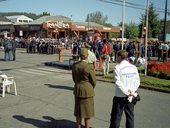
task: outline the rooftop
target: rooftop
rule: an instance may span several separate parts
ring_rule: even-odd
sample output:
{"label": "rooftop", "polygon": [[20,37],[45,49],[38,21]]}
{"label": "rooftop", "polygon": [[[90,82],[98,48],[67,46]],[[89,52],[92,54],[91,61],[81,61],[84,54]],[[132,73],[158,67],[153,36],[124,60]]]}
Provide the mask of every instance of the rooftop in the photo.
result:
{"label": "rooftop", "polygon": [[0,22],[10,22],[10,20],[5,17],[1,16],[0,17]]}
{"label": "rooftop", "polygon": [[6,18],[11,19],[19,19],[17,18],[27,19],[34,20],[24,15],[16,15],[14,16],[6,16]]}
{"label": "rooftop", "polygon": [[57,16],[45,16],[38,18],[40,19],[33,20],[35,21],[28,23],[30,24],[39,25],[44,23],[45,22],[55,22],[60,21],[67,22],[71,22],[71,18],[59,15]]}

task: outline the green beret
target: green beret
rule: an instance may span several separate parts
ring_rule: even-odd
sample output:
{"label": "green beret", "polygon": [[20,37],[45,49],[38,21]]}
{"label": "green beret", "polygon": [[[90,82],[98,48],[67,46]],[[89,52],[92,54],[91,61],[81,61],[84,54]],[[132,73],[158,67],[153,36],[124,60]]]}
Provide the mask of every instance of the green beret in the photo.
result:
{"label": "green beret", "polygon": [[80,56],[84,56],[87,57],[88,55],[88,50],[85,48],[81,48],[81,51]]}

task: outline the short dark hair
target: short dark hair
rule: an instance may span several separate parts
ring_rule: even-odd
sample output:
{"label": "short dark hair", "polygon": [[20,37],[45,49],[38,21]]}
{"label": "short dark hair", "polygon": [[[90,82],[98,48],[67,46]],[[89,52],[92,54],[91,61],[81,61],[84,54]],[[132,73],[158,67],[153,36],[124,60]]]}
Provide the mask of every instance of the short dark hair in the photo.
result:
{"label": "short dark hair", "polygon": [[103,39],[103,43],[106,43],[107,41],[107,39]]}
{"label": "short dark hair", "polygon": [[127,59],[128,56],[126,51],[124,50],[119,50],[117,54],[118,58],[120,56],[122,60]]}

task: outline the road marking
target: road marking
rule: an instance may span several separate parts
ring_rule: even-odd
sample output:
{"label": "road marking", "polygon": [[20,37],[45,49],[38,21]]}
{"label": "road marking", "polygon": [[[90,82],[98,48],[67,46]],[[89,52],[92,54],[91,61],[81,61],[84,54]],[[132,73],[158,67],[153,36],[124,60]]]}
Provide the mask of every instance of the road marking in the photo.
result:
{"label": "road marking", "polygon": [[38,69],[48,71],[52,72],[57,71],[59,70],[57,69],[53,69],[47,68],[49,69],[45,68],[36,68]]}
{"label": "road marking", "polygon": [[46,75],[41,73],[29,71],[28,70],[24,70],[20,69],[19,71],[32,74],[41,75]]}
{"label": "road marking", "polygon": [[55,68],[45,68],[47,67],[43,68],[39,67],[41,68],[35,68],[38,69],[52,72],[56,71],[55,72],[70,73],[68,72],[71,72],[66,70]]}
{"label": "road marking", "polygon": [[11,74],[15,74],[14,77],[18,76],[22,76],[20,77],[25,76],[34,77],[35,75],[28,74],[21,72],[20,73],[17,69],[17,71],[10,71]]}
{"label": "road marking", "polygon": [[55,75],[51,77],[55,78],[62,79],[68,80],[71,80],[72,79],[71,75]]}
{"label": "road marking", "polygon": [[45,71],[34,69],[28,69],[29,71],[33,71],[43,73],[50,74],[52,72]]}
{"label": "road marking", "polygon": [[[18,75],[17,73],[17,75],[14,73],[10,73],[12,72],[8,73],[7,72],[7,76],[16,78],[20,78],[20,79],[24,77]],[[9,74],[9,75],[8,76],[8,74]]]}

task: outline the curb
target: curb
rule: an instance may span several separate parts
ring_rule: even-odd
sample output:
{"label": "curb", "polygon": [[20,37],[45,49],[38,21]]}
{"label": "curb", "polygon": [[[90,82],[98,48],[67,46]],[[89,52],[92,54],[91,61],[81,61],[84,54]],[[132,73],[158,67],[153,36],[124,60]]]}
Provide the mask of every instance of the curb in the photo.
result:
{"label": "curb", "polygon": [[[170,90],[166,90],[158,88],[156,88],[152,86],[144,85],[144,83],[142,86],[141,84],[139,88],[141,88],[150,90],[162,92],[166,93],[170,93]],[[54,64],[53,62],[47,62],[43,64],[47,65],[45,66],[59,67],[64,69],[69,70],[69,66],[66,64],[67,65],[60,63],[55,64],[57,63]],[[97,81],[107,82],[112,83],[114,83],[114,81],[103,79],[99,77],[101,76],[97,76]],[[70,68],[71,70],[71,65]]]}
{"label": "curb", "polygon": [[[142,85],[141,84],[139,88],[145,89],[149,90],[162,92],[166,93],[170,93],[170,90],[164,90],[159,88],[155,88],[152,86]],[[105,82],[114,83],[114,81],[113,81],[102,79],[97,78],[97,81]]]}

